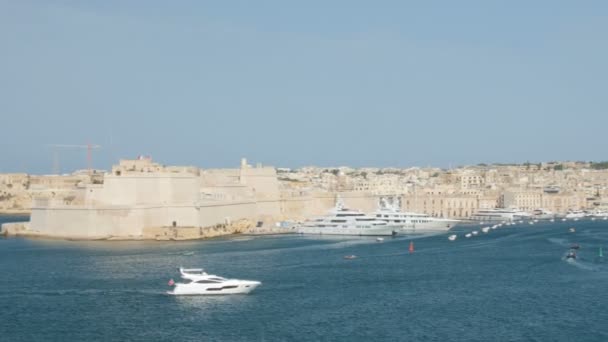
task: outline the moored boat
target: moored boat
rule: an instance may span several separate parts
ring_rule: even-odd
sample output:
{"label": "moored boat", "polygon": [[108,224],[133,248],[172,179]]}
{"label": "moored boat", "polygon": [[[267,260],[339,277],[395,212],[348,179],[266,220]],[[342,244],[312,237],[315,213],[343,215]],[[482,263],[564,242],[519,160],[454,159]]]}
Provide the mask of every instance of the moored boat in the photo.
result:
{"label": "moored boat", "polygon": [[369,214],[379,220],[384,221],[388,224],[400,227],[400,231],[411,232],[423,232],[446,231],[452,228],[461,221],[457,220],[430,216],[427,214],[401,211],[397,202],[391,203],[381,198],[380,207],[377,211]]}
{"label": "moored boat", "polygon": [[352,210],[345,207],[342,201],[338,198],[335,208],[326,216],[304,222],[304,223],[296,228],[296,232],[302,234],[331,235],[373,236],[392,236],[397,235],[400,228],[398,225],[390,224],[385,221],[375,218],[357,210]]}

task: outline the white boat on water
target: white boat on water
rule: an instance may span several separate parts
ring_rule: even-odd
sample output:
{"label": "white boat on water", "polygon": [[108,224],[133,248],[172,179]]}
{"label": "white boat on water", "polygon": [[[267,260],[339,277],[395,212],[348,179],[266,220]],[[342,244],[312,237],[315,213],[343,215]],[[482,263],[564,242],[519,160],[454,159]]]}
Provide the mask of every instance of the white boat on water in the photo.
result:
{"label": "white boat on water", "polygon": [[296,232],[302,234],[333,235],[373,236],[393,236],[397,234],[401,227],[365,214],[357,210],[352,210],[345,207],[340,198],[336,202],[336,207],[326,216],[304,222],[302,225],[296,227]]}
{"label": "white boat on water", "polygon": [[456,240],[457,236],[458,235],[453,234],[451,235],[447,238],[451,241],[452,241]]}
{"label": "white boat on water", "polygon": [[490,222],[494,222],[513,221],[518,220],[522,218],[526,218],[530,217],[530,214],[519,210],[503,208],[492,208],[490,209],[479,209],[472,215],[471,219],[475,221]]}
{"label": "white boat on water", "polygon": [[534,220],[550,220],[554,219],[556,215],[552,212],[541,208],[539,209],[535,209],[532,213],[531,217],[530,218]]}
{"label": "white boat on water", "polygon": [[597,218],[604,218],[604,219],[608,217],[608,211],[605,211],[598,210],[591,212],[586,215],[592,217]]}
{"label": "white boat on water", "polygon": [[575,210],[573,211],[569,211],[565,216],[566,219],[575,219],[584,218],[586,215],[584,211],[579,210]]}
{"label": "white boat on water", "polygon": [[215,275],[207,274],[203,269],[197,268],[189,269],[179,268],[181,278],[186,282],[174,282],[172,278],[169,282],[169,286],[173,286],[173,290],[166,292],[171,295],[213,295],[236,294],[246,294],[252,291],[262,283],[258,281],[233,279],[228,279]]}
{"label": "white boat on water", "polygon": [[378,220],[385,221],[387,224],[401,227],[401,231],[405,230],[407,232],[422,232],[447,231],[460,221],[458,220],[434,217],[427,214],[401,211],[397,203],[390,204],[382,199],[380,209],[369,215],[374,217]]}

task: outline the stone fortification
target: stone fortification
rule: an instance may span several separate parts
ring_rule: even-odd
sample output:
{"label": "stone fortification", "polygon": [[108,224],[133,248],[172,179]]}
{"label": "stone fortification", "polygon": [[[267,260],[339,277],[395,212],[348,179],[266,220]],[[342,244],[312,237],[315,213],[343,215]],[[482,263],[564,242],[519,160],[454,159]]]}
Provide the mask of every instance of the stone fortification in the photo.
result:
{"label": "stone fortification", "polygon": [[92,239],[190,239],[245,232],[251,227],[269,227],[281,217],[281,198],[274,168],[264,167],[252,167],[244,162],[240,170],[203,170],[193,167],[162,166],[145,157],[134,160],[122,160],[98,182],[79,182],[58,198],[51,196],[38,196],[34,198],[31,210],[31,220],[29,226],[19,230],[7,228],[6,234],[46,236],[60,238]]}

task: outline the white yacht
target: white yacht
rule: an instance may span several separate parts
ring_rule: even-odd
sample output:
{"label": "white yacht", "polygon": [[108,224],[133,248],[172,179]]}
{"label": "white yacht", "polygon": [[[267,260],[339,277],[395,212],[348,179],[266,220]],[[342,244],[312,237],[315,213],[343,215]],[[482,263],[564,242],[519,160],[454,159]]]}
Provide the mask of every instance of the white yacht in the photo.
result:
{"label": "white yacht", "polygon": [[569,211],[565,216],[566,219],[575,219],[584,218],[586,215],[584,211],[578,210],[572,210],[574,211]]}
{"label": "white yacht", "polygon": [[187,269],[179,267],[180,275],[186,282],[180,283],[175,283],[172,278],[168,285],[174,287],[172,291],[166,292],[171,295],[212,295],[235,294],[247,294],[253,290],[262,283],[258,281],[232,279],[228,279],[215,275],[207,274],[204,270],[199,268]]}
{"label": "white yacht", "polygon": [[587,214],[587,216],[603,218],[608,217],[608,211],[605,211],[597,210],[593,212]]}
{"label": "white yacht", "polygon": [[302,225],[296,227],[296,232],[302,234],[339,235],[372,236],[393,236],[397,234],[400,227],[383,221],[359,211],[346,208],[341,200],[337,199],[336,206],[327,216],[304,222]]}
{"label": "white yacht", "polygon": [[479,209],[471,218],[472,220],[479,221],[513,221],[518,220],[524,218],[529,218],[531,215],[525,212],[513,209],[501,208],[493,208],[491,209]]}
{"label": "white yacht", "polygon": [[548,220],[555,219],[555,215],[556,216],[553,212],[540,208],[541,209],[535,209],[532,213],[531,217],[529,218],[536,220]]}
{"label": "white yacht", "polygon": [[417,232],[447,231],[460,221],[458,220],[439,218],[425,214],[409,212],[404,212],[400,211],[397,205],[390,205],[386,202],[382,202],[381,208],[370,215],[373,216],[378,220],[384,221],[391,225],[399,226],[401,230]]}

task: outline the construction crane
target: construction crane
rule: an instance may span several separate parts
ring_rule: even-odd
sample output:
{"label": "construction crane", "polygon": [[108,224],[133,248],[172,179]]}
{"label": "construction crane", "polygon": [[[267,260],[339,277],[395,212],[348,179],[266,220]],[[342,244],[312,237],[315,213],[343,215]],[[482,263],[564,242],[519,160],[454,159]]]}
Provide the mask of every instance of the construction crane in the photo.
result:
{"label": "construction crane", "polygon": [[60,172],[59,165],[59,154],[58,149],[62,148],[71,149],[75,148],[78,149],[87,149],[87,165],[89,176],[93,175],[92,174],[92,150],[101,148],[101,145],[91,144],[81,145],[59,144],[51,144],[47,146],[54,148],[54,156],[53,173],[57,174]]}

